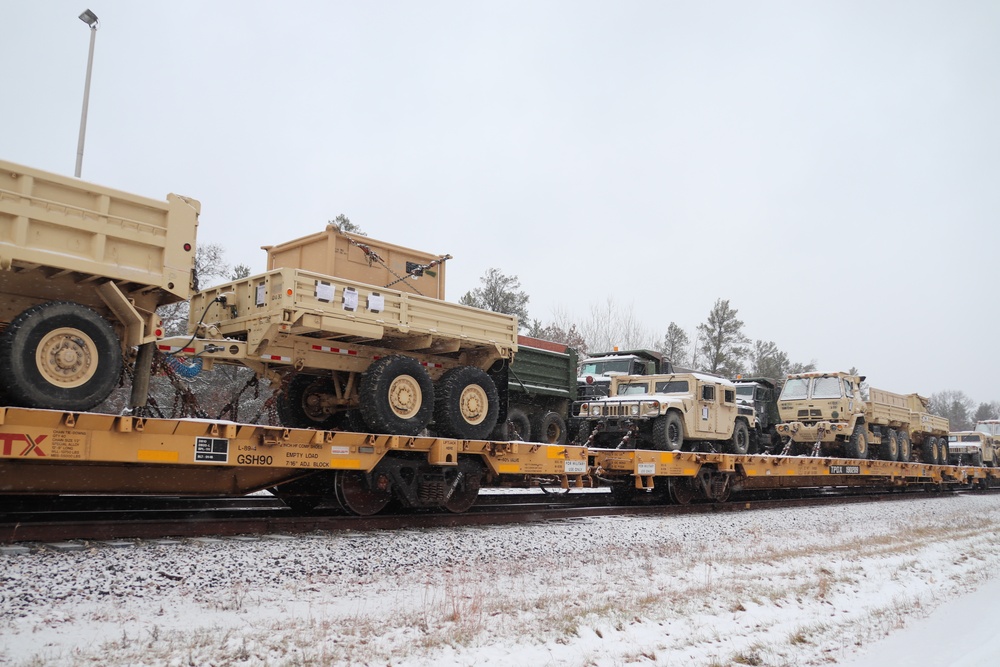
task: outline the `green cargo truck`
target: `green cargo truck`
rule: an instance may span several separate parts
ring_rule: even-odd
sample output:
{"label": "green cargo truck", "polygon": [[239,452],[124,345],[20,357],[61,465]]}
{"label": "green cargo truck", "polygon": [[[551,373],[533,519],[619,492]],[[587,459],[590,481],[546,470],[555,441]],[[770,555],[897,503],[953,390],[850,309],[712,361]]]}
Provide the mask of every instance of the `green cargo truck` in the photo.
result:
{"label": "green cargo truck", "polygon": [[507,434],[500,434],[502,438],[553,444],[564,444],[567,440],[567,424],[571,407],[577,395],[577,370],[578,356],[576,350],[563,344],[518,335],[518,352],[508,370],[508,417],[506,425]]}

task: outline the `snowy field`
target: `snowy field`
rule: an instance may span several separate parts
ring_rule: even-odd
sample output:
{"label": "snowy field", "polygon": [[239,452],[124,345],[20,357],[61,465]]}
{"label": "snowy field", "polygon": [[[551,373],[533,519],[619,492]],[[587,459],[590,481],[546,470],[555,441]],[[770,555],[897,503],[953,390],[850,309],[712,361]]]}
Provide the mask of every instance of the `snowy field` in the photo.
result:
{"label": "snowy field", "polygon": [[[1000,664],[1000,644],[958,642],[931,613],[939,606],[960,626],[963,616],[996,620],[1000,586],[989,581],[1000,569],[1000,496],[919,496],[919,500],[704,516],[599,518],[509,527],[391,531],[252,540],[138,542],[119,548],[96,543],[73,553],[39,547],[28,554],[0,554],[0,665],[579,665],[776,666],[844,664],[977,665]],[[950,662],[937,662],[906,635],[917,631],[928,646],[948,645]]]}

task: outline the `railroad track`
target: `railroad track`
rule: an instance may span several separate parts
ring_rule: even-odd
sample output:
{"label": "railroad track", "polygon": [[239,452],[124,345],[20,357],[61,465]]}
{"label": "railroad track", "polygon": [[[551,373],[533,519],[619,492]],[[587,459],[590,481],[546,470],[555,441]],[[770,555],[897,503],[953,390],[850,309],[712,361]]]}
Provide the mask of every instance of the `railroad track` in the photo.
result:
{"label": "railroad track", "polygon": [[[116,507],[107,499],[86,499],[92,506],[82,503],[74,505],[64,498],[44,509],[21,507],[20,511],[0,513],[0,544],[35,542],[98,541],[138,539],[288,535],[322,532],[368,531],[511,524],[626,515],[672,516],[686,514],[740,512],[790,507],[834,505],[847,503],[903,501],[928,497],[927,492],[917,491],[882,493],[867,491],[836,494],[818,490],[812,493],[801,491],[776,496],[759,493],[742,494],[725,503],[710,502],[675,505],[657,503],[621,505],[608,505],[608,495],[599,493],[558,495],[520,494],[493,496],[485,495],[468,512],[461,514],[416,511],[367,517],[347,516],[337,510],[322,508],[308,515],[296,514],[275,499],[264,496],[234,499],[129,498],[124,507]],[[965,491],[942,491],[938,495],[948,495]],[[1000,493],[1000,488],[976,493]]]}

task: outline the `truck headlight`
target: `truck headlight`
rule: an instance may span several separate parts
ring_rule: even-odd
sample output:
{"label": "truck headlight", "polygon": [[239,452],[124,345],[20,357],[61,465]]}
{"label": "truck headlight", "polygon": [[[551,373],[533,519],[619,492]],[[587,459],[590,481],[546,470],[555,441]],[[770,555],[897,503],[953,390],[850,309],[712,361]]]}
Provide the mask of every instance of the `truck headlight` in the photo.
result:
{"label": "truck headlight", "polygon": [[591,404],[590,407],[590,412],[591,416],[601,416],[601,406],[597,404]]}
{"label": "truck headlight", "polygon": [[638,403],[629,406],[629,414],[632,416],[638,416],[640,411],[640,407]]}
{"label": "truck headlight", "polygon": [[641,414],[648,415],[657,416],[660,411],[660,403],[657,401],[645,401],[641,403]]}

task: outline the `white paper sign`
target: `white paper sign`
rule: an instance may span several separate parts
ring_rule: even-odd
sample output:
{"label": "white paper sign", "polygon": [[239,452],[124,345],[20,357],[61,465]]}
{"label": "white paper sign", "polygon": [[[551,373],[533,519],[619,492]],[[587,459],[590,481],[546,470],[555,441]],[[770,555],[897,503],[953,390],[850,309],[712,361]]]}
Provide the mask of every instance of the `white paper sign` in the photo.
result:
{"label": "white paper sign", "polygon": [[368,296],[367,307],[369,311],[378,313],[384,310],[384,296],[377,293],[373,293]]}
{"label": "white paper sign", "polygon": [[321,281],[315,281],[315,296],[319,301],[332,302],[335,294],[335,288],[330,283]]}
{"label": "white paper sign", "polygon": [[255,295],[255,302],[257,307],[263,307],[266,302],[266,288],[265,283],[261,283],[256,286]]}
{"label": "white paper sign", "polygon": [[343,295],[343,310],[353,311],[357,309],[358,303],[358,294],[355,288],[345,288]]}

